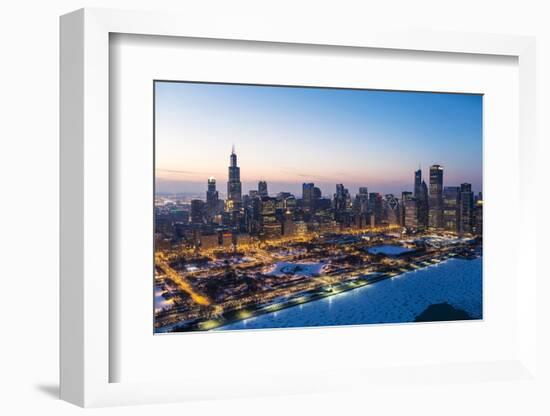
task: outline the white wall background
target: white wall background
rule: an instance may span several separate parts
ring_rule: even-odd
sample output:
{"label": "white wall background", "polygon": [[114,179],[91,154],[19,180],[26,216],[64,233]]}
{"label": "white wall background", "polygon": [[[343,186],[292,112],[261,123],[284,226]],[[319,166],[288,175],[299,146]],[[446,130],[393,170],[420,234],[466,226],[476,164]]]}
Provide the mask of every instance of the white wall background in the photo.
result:
{"label": "white wall background", "polygon": [[[56,399],[58,378],[58,63],[58,16],[83,6],[173,10],[195,14],[208,25],[208,15],[215,13],[230,17],[238,13],[281,21],[281,25],[302,24],[305,31],[311,25],[352,25],[363,26],[371,24],[444,30],[536,35],[538,43],[538,57],[539,203],[534,209],[547,216],[548,198],[547,165],[550,106],[550,13],[545,0],[463,0],[456,2],[439,0],[353,1],[211,1],[193,2],[161,0],[89,0],[85,2],[64,0],[9,0],[3,2],[0,14],[0,144],[0,182],[2,199],[0,205],[0,276],[2,280],[0,308],[1,326],[0,359],[0,413],[7,415],[28,414],[75,414],[83,411]],[[192,414],[348,414],[353,413],[406,414],[548,414],[548,403],[543,407],[537,397],[543,397],[541,391],[501,383],[482,393],[467,385],[435,386],[429,397],[417,389],[396,394],[390,389],[383,396],[371,397],[367,392],[360,397],[339,393],[329,396],[288,397],[92,410],[97,414],[150,414],[154,412],[174,412]],[[548,317],[544,317],[545,331],[541,331],[546,351],[542,358],[550,351]],[[542,237],[548,230],[547,221],[540,221],[539,250],[542,255]],[[541,294],[550,292],[548,282],[538,289]]]}

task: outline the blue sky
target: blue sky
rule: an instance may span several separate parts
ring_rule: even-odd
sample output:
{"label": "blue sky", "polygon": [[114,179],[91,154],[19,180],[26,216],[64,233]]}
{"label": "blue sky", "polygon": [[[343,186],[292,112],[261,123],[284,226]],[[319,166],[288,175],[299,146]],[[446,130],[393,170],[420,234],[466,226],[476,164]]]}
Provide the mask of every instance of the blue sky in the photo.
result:
{"label": "blue sky", "polygon": [[302,182],[316,182],[326,196],[334,193],[335,183],[342,183],[355,193],[359,186],[367,186],[372,192],[395,193],[412,189],[413,172],[420,165],[427,183],[430,164],[444,165],[444,186],[456,185],[469,181],[477,192],[482,188],[482,96],[475,95],[362,90],[163,82],[155,82],[156,148],[156,184],[158,192],[201,192],[206,189],[207,177],[217,178],[219,191],[225,192],[230,150],[234,143],[239,160],[244,192],[256,186],[258,180],[267,180],[270,193],[288,190],[299,194]]}

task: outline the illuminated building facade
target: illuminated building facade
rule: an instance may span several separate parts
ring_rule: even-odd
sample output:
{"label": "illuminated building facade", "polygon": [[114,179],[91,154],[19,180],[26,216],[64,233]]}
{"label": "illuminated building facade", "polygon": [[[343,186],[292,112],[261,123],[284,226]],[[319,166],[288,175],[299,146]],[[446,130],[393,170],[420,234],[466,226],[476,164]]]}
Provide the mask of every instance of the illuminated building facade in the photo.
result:
{"label": "illuminated building facade", "polygon": [[432,165],[430,168],[429,201],[429,226],[432,228],[443,228],[443,167],[440,165]]}
{"label": "illuminated building facade", "polygon": [[242,199],[242,186],[240,178],[240,169],[237,164],[237,155],[233,146],[232,151],[230,158],[230,165],[228,169],[227,197],[228,206],[229,210],[237,210],[241,207]]}
{"label": "illuminated building facade", "polygon": [[460,189],[460,232],[465,233],[473,233],[474,217],[474,196],[472,191],[471,184],[467,183],[462,183]]}
{"label": "illuminated building facade", "polygon": [[460,186],[443,186],[443,166],[433,164],[430,169],[429,189],[422,177],[421,169],[414,171],[413,192],[405,191],[398,197],[392,194],[381,195],[377,192],[369,192],[368,186],[361,186],[353,199],[344,184],[336,184],[336,191],[331,198],[322,197],[321,190],[311,182],[302,184],[302,196],[298,198],[290,192],[282,191],[269,197],[267,181],[259,181],[256,189],[251,189],[243,196],[237,156],[233,147],[230,157],[229,175],[227,185],[228,194],[225,200],[221,199],[216,188],[216,180],[212,177],[208,178],[205,199],[192,199],[186,204],[176,204],[170,203],[165,206],[155,206],[155,239],[187,240],[190,247],[206,249],[236,247],[235,241],[261,241],[291,237],[295,238],[389,226],[402,226],[404,232],[415,232],[426,228],[478,235],[482,233],[483,203],[481,193],[474,197],[470,183],[464,183]]}
{"label": "illuminated building facade", "polygon": [[443,193],[443,214],[444,228],[449,231],[458,232],[460,224],[460,187],[452,186],[445,186]]}
{"label": "illuminated building facade", "polygon": [[219,206],[219,195],[216,189],[216,179],[212,177],[208,179],[207,185],[206,202],[206,214],[208,219],[212,219],[218,212]]}

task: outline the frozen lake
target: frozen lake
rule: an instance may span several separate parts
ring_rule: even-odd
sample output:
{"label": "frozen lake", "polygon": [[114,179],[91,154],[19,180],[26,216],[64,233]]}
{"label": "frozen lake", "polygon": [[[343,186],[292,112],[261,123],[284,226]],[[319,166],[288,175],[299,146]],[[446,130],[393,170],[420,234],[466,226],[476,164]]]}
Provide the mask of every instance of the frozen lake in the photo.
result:
{"label": "frozen lake", "polygon": [[452,259],[426,268],[402,274],[393,278],[326,298],[235,323],[218,329],[222,330],[299,327],[411,322],[431,304],[447,303],[456,308],[467,312],[472,319],[482,319],[482,258],[472,260]]}

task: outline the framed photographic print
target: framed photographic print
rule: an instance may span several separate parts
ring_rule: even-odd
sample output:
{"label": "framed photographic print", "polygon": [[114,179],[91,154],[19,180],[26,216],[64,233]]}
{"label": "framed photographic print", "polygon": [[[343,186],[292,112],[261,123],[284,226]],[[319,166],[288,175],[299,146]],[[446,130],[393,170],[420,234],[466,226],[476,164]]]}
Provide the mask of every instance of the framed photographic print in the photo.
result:
{"label": "framed photographic print", "polygon": [[154,81],[155,115],[155,333],[168,333],[189,331],[250,329],[482,319],[482,95],[287,86]]}
{"label": "framed photographic print", "polygon": [[497,398],[504,383],[510,390],[540,386],[534,352],[537,346],[535,241],[536,220],[531,211],[535,103],[534,40],[527,37],[473,34],[336,30],[314,25],[306,34],[301,27],[249,20],[204,22],[185,15],[86,9],[61,17],[61,397],[83,407],[281,394],[368,391],[381,400],[397,393],[410,396],[412,386],[427,395],[439,384],[438,401],[471,391]]}

